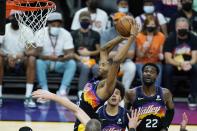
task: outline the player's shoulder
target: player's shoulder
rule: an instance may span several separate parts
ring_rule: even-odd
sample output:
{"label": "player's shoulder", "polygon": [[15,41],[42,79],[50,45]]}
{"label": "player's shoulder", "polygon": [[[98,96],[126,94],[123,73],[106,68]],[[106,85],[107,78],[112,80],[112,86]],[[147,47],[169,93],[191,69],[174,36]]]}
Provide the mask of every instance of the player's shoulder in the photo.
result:
{"label": "player's shoulder", "polygon": [[123,113],[126,114],[130,112],[126,109],[126,108],[119,106],[119,110]]}
{"label": "player's shoulder", "polygon": [[170,93],[170,90],[166,88],[162,87],[161,88],[163,93]]}
{"label": "player's shoulder", "polygon": [[129,88],[126,92],[125,97],[128,99],[132,100],[136,97],[136,93],[137,87],[134,88],[130,89]]}
{"label": "player's shoulder", "polygon": [[126,94],[135,94],[136,93],[136,89],[138,88],[134,87],[136,88],[128,89],[126,92]]}
{"label": "player's shoulder", "polygon": [[162,93],[165,99],[166,98],[167,98],[171,96],[171,93],[169,89],[165,88],[160,88],[162,89]]}
{"label": "player's shoulder", "polygon": [[98,114],[99,114],[103,113],[103,109],[104,110],[106,105],[102,105],[104,106],[99,107],[96,112]]}

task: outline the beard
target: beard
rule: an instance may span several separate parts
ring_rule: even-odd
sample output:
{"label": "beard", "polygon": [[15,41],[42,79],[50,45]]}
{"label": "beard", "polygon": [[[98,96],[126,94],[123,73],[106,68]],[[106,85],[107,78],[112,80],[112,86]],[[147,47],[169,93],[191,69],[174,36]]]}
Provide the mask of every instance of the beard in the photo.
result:
{"label": "beard", "polygon": [[145,77],[144,79],[143,77],[143,83],[144,85],[149,87],[150,86],[154,85],[155,81],[156,80],[146,81]]}

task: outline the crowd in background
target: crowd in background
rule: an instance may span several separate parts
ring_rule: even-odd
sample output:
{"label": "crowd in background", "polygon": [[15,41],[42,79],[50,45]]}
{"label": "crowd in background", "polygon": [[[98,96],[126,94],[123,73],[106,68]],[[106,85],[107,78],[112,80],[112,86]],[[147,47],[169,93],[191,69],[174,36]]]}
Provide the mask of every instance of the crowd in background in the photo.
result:
{"label": "crowd in background", "polygon": [[[38,49],[30,48],[26,49],[24,45],[18,44],[19,32],[20,29],[18,23],[14,17],[14,13],[10,13],[9,22],[6,26],[6,34],[1,37],[0,64],[0,105],[2,105],[2,84],[3,74],[5,67],[16,72],[16,73],[22,69],[25,69],[27,79],[25,100],[24,104],[31,108],[36,106],[35,102],[31,100],[31,93],[33,89],[35,79],[38,79],[39,87],[45,90],[49,90],[47,83],[47,73],[53,71],[63,74],[61,84],[56,94],[63,96],[68,95],[71,82],[77,72],[79,74],[78,89],[78,96],[80,96],[84,86],[91,77],[97,77],[98,75],[99,49],[112,39],[119,35],[114,26],[118,20],[127,15],[134,16],[136,15],[129,12],[134,7],[130,6],[127,0],[116,0],[117,11],[113,13],[106,12],[106,11],[97,7],[98,3],[98,0],[85,0],[86,7],[80,9],[75,12],[71,26],[71,31],[66,30],[63,26],[63,19],[65,12],[63,14],[56,12],[51,14],[47,20],[47,27],[41,30],[45,30],[44,39],[42,43],[37,45]],[[132,82],[137,75],[141,79],[141,69],[144,64],[149,62],[157,64],[160,70],[156,83],[157,86],[163,86],[173,92],[174,92],[175,88],[172,81],[174,75],[186,75],[190,81],[190,88],[188,100],[189,102],[189,106],[197,106],[197,61],[197,4],[196,0],[143,0],[143,13],[135,17],[136,21],[140,26],[140,31],[129,50],[126,58],[120,67],[119,77],[122,77],[122,83],[126,89],[132,88]],[[124,41],[111,51],[110,56],[113,57],[126,41]],[[38,102],[43,103],[47,101],[38,100]]]}

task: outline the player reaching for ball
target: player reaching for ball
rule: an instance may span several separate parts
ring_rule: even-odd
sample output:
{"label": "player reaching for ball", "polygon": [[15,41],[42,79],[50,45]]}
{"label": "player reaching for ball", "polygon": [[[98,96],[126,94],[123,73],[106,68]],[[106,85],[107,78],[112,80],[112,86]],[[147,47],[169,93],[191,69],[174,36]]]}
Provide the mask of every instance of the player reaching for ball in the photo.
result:
{"label": "player reaching for ball", "polygon": [[[129,27],[131,27],[129,33],[130,35],[128,39],[128,43],[123,46],[112,59],[108,59],[108,55],[112,48],[122,41],[125,38],[119,36],[115,38],[109,42],[100,50],[100,54],[99,71],[100,79],[94,79],[90,81],[85,85],[84,90],[81,96],[79,107],[87,113],[87,114],[91,119],[94,118],[98,119],[98,117],[96,113],[95,112],[100,106],[104,104],[105,101],[109,99],[109,97],[113,94],[115,87],[116,83],[116,79],[117,73],[119,69],[120,64],[124,59],[125,58],[129,48],[133,42],[134,39],[138,32],[138,26],[134,19],[135,18],[129,17],[128,20],[132,26]],[[81,123],[78,119],[75,124],[75,129],[73,130],[77,131]],[[39,92],[39,97],[42,98],[42,91]],[[63,105],[64,101],[56,101],[59,103]],[[48,98],[46,99],[50,99],[54,100],[52,98]]]}

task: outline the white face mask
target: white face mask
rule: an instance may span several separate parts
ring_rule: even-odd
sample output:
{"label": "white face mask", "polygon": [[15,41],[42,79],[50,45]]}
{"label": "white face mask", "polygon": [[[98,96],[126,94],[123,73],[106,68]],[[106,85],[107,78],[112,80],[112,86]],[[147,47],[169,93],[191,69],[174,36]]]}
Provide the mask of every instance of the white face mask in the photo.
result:
{"label": "white face mask", "polygon": [[54,36],[58,36],[59,35],[60,29],[59,27],[51,27],[50,30],[50,34]]}
{"label": "white face mask", "polygon": [[143,8],[144,12],[148,14],[153,13],[155,9],[154,6],[144,6]]}
{"label": "white face mask", "polygon": [[126,7],[120,7],[119,6],[118,11],[124,13],[128,13],[128,8]]}

